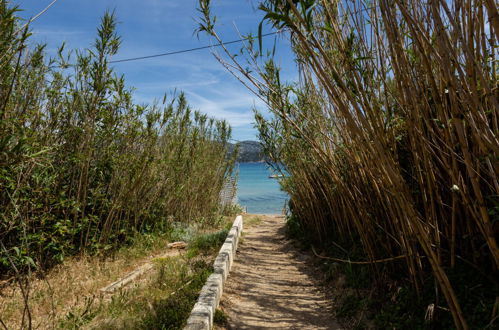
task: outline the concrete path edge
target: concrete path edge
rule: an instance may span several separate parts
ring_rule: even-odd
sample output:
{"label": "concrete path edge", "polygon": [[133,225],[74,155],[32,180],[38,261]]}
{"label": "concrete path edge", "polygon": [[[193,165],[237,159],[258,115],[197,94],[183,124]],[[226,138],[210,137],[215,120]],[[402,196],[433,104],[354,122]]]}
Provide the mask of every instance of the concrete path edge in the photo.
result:
{"label": "concrete path edge", "polygon": [[243,230],[243,218],[240,214],[236,218],[231,229],[214,262],[214,272],[208,277],[207,281],[201,290],[197,303],[194,306],[183,330],[209,330],[213,328],[213,322],[215,311],[219,304],[223,291],[226,280],[232,266],[240,236]]}

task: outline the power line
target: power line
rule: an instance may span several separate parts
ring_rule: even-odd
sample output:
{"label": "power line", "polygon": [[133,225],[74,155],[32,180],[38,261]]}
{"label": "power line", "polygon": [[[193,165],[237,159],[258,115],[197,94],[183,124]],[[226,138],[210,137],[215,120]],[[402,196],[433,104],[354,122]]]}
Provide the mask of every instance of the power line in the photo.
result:
{"label": "power line", "polygon": [[[236,40],[234,40],[227,42],[219,43],[214,45],[204,46],[188,49],[157,54],[138,57],[116,60],[110,61],[107,63],[117,63],[133,61],[153,58],[166,56],[184,53],[196,51],[210,48],[215,47],[219,47],[225,45],[237,43],[248,40],[255,37],[247,37]],[[361,13],[375,8],[379,8],[379,6],[371,6],[373,7],[368,7],[357,10],[353,12],[349,12],[338,16],[338,18],[343,18],[350,15],[355,14]],[[278,34],[282,32],[282,30],[277,31],[260,35],[261,37],[265,37]]]}
{"label": "power line", "polygon": [[[153,58],[166,56],[184,53],[196,51],[224,45],[232,44],[241,42],[255,38],[253,37],[247,37],[236,40],[234,40],[227,42],[219,43],[214,45],[204,46],[188,49],[157,54],[138,57],[123,59],[110,61],[107,63],[118,63],[125,62],[134,61]],[[260,36],[265,37],[278,34],[282,32],[282,31],[273,32],[264,34]]]}
{"label": "power line", "polygon": [[58,0],[53,0],[50,4],[46,6],[43,10],[30,19],[29,19],[27,23],[26,23],[15,32],[14,31],[14,35],[15,35],[26,28],[28,25],[36,20],[53,6]]}
{"label": "power line", "polygon": [[[12,35],[13,37],[23,30],[28,27],[28,25],[35,21],[36,20],[51,8],[58,0],[53,0],[50,4],[46,6],[43,10],[30,19],[22,26],[15,31]],[[8,53],[12,48],[14,44],[12,44],[4,53],[1,57],[0,55],[0,60],[4,60],[3,59]]]}

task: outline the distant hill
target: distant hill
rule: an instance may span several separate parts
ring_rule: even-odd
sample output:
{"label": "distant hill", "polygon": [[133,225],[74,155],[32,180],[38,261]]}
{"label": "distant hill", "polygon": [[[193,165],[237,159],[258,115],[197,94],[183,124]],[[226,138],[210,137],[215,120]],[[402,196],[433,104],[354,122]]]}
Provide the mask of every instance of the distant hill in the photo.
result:
{"label": "distant hill", "polygon": [[[254,141],[243,141],[238,144],[240,145],[239,152],[238,162],[261,162],[265,161],[265,159],[260,142]],[[229,151],[232,153],[235,147],[235,144],[230,144]]]}

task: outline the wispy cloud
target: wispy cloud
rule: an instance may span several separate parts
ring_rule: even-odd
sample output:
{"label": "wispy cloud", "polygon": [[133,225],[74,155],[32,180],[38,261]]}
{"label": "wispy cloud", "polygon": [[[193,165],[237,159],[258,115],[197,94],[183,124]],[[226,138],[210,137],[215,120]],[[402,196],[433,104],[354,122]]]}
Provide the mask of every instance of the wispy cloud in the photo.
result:
{"label": "wispy cloud", "polygon": [[225,119],[234,127],[238,127],[252,125],[254,121],[252,109],[258,103],[246,93],[239,91],[236,89],[231,89],[227,86],[223,86],[225,93],[225,97],[222,97],[216,93],[216,88],[212,88],[208,90],[209,95],[216,96],[209,98],[187,89],[186,94],[193,107],[209,115],[219,119]]}

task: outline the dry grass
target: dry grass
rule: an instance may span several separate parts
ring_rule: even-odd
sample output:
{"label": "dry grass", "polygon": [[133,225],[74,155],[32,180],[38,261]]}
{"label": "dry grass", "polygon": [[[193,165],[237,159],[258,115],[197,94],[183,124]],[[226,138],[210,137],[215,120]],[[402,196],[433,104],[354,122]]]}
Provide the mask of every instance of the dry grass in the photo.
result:
{"label": "dry grass", "polygon": [[[141,246],[135,246],[131,248],[121,250],[112,258],[103,259],[87,256],[70,258],[47,273],[43,279],[33,279],[30,286],[31,296],[30,303],[33,325],[35,329],[47,329],[57,327],[63,317],[72,312],[84,310],[90,299],[95,305],[105,297],[100,294],[99,290],[109,284],[119,279],[131,271],[164,253],[168,240],[155,237],[150,248],[145,249]],[[24,301],[18,286],[13,284],[0,289],[0,313],[2,321],[11,329],[20,328]]]}
{"label": "dry grass", "polygon": [[[226,228],[233,222],[233,216],[224,216],[207,226],[193,224],[187,227],[182,225],[173,232],[166,234],[145,234],[137,236],[131,246],[124,247],[109,257],[89,256],[71,257],[42,276],[38,274],[38,278],[32,277],[30,281],[30,295],[29,304],[33,328],[38,329],[69,328],[81,327],[98,329],[107,328],[126,328],[134,318],[138,325],[147,313],[151,313],[150,319],[154,320],[158,313],[152,308],[155,303],[167,300],[172,293],[182,291],[184,287],[194,285],[189,291],[190,295],[194,294],[204,273],[211,263],[226,230],[217,231],[221,228]],[[14,283],[6,284],[0,289],[0,319],[10,329],[21,328],[24,305],[24,299],[18,285]],[[135,279],[130,284],[112,293],[102,293],[101,290],[116,281],[125,278],[130,272],[151,263],[153,268]],[[177,240],[183,240],[190,242],[188,250],[168,250],[167,243]],[[147,306],[148,312],[138,315],[136,311],[143,305]],[[189,300],[184,307],[188,308]],[[178,318],[184,315],[179,313]]]}
{"label": "dry grass", "polygon": [[[92,317],[85,317],[85,311],[80,309],[79,315],[67,317],[62,326],[66,328],[78,326],[84,329],[146,329],[162,327],[168,328],[168,322],[176,323],[178,328],[178,324],[183,324],[194,303],[191,299],[184,299],[185,290],[189,290],[192,294],[189,298],[197,297],[197,292],[200,288],[198,284],[204,283],[205,275],[214,259],[213,254],[194,258],[180,257],[166,257],[154,259],[154,266],[148,274],[138,281],[134,281],[132,285],[124,290],[119,291],[99,306],[90,307]],[[164,302],[175,302],[177,299],[178,305],[163,306]],[[204,266],[203,270],[199,269],[199,265]],[[165,320],[163,314],[167,315]]]}
{"label": "dry grass", "polygon": [[259,225],[262,221],[263,220],[263,216],[261,215],[245,214],[244,217],[244,226],[246,227],[250,227]]}

